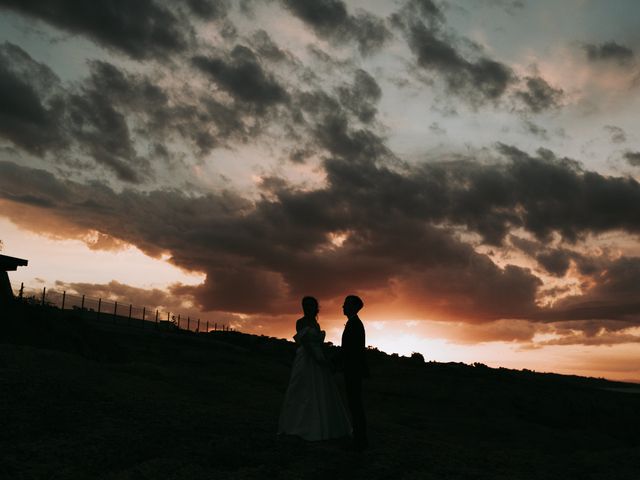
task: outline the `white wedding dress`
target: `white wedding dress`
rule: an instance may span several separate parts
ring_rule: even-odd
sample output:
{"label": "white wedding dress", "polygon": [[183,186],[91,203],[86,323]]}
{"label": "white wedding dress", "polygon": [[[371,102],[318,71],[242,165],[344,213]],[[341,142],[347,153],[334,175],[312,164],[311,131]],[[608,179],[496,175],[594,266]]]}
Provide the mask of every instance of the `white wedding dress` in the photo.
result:
{"label": "white wedding dress", "polygon": [[320,330],[318,326],[305,326],[294,336],[294,340],[299,344],[294,361],[290,379],[279,421],[279,434],[295,435],[309,441],[323,440],[351,435],[352,430],[348,417],[339,394],[335,380],[328,364],[319,362],[325,358],[322,348],[326,332]]}

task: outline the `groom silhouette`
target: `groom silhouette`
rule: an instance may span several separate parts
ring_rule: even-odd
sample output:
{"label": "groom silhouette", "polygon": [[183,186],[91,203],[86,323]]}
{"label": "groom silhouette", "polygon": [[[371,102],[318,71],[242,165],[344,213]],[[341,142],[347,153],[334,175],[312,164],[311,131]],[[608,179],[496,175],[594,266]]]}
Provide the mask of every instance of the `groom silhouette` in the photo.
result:
{"label": "groom silhouette", "polygon": [[362,300],[358,296],[350,295],[345,298],[342,309],[344,314],[348,319],[342,337],[341,347],[342,351],[342,362],[348,406],[351,414],[353,425],[353,449],[360,451],[368,446],[366,430],[366,420],[362,400],[362,379],[370,376],[365,355],[365,330],[362,322],[357,315],[364,305]]}

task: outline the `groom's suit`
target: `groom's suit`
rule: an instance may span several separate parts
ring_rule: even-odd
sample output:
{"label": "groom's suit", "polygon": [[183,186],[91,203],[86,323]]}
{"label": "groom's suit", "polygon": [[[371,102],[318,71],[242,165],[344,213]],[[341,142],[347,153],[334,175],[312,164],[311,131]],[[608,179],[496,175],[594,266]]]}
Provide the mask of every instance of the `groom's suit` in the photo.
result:
{"label": "groom's suit", "polygon": [[354,315],[348,319],[342,337],[342,364],[344,375],[348,405],[352,416],[354,441],[356,445],[363,447],[367,445],[366,422],[362,401],[362,379],[369,377],[369,369],[366,361],[365,340],[365,329],[358,316]]}

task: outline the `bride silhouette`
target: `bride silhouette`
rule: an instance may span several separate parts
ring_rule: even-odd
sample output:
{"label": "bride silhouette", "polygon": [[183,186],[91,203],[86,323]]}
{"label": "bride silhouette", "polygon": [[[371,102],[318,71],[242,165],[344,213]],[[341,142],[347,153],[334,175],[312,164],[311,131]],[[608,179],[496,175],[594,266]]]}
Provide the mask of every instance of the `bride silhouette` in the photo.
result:
{"label": "bride silhouette", "polygon": [[340,396],[328,361],[324,354],[322,347],[326,333],[321,330],[317,320],[319,309],[318,301],[313,297],[304,297],[302,301],[303,317],[296,321],[296,334],[293,338],[298,345],[286,394],[279,421],[279,434],[296,435],[306,440],[313,441],[344,437],[351,434],[351,426]]}

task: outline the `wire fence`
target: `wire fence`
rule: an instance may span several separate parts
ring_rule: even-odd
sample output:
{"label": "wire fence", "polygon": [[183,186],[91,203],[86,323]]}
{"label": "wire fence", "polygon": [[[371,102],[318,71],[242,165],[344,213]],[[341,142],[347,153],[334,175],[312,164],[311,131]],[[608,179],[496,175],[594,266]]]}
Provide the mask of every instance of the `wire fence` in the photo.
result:
{"label": "wire fence", "polygon": [[141,328],[169,330],[184,330],[196,333],[214,331],[236,331],[227,324],[208,321],[206,321],[155,307],[151,308],[108,299],[89,297],[85,295],[63,291],[52,290],[45,287],[41,289],[28,289],[22,283],[16,299],[26,303],[71,311],[83,318],[108,322],[117,325],[124,325]]}

